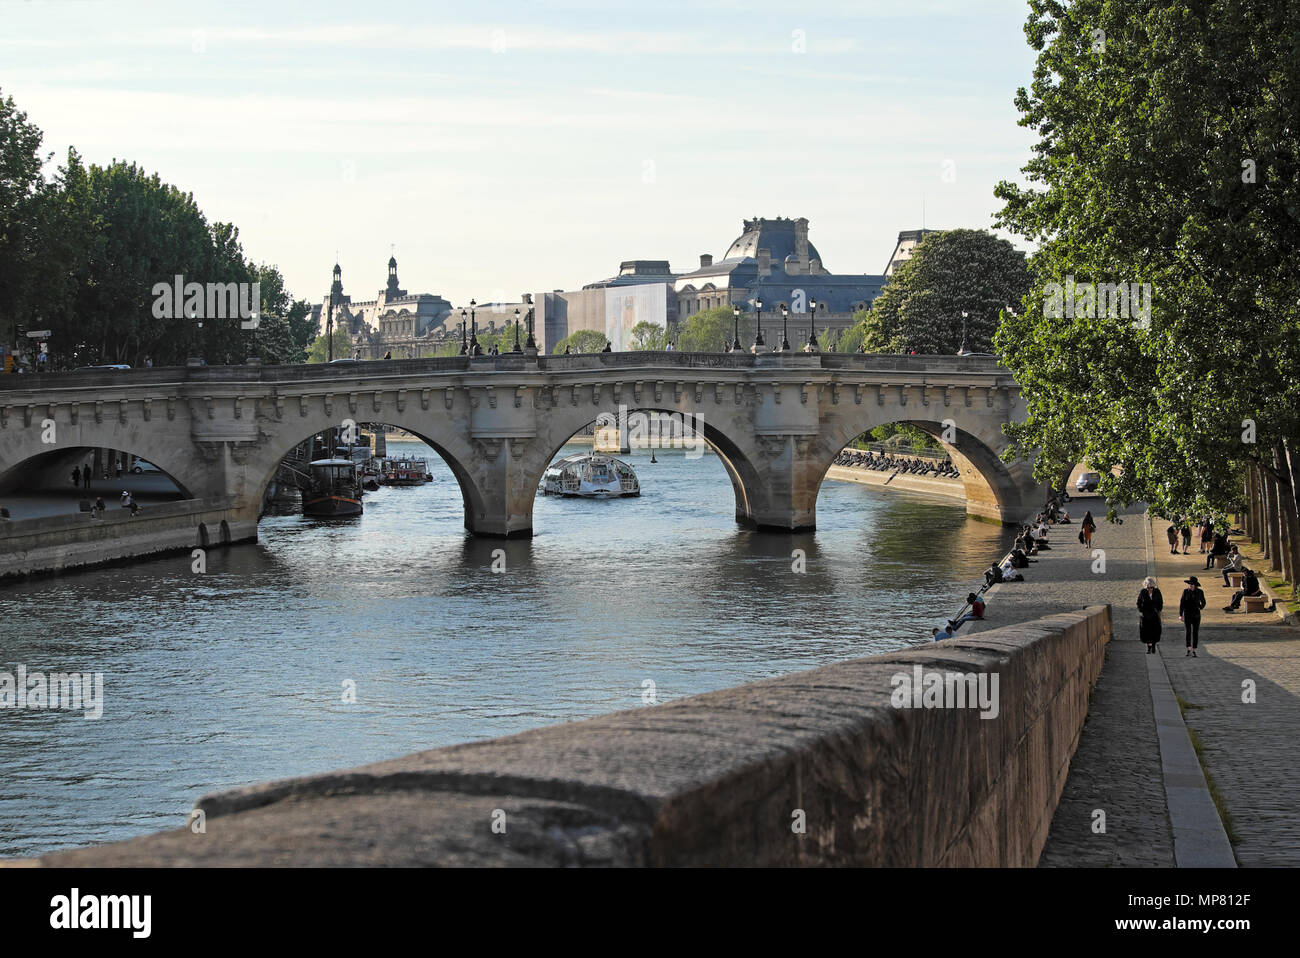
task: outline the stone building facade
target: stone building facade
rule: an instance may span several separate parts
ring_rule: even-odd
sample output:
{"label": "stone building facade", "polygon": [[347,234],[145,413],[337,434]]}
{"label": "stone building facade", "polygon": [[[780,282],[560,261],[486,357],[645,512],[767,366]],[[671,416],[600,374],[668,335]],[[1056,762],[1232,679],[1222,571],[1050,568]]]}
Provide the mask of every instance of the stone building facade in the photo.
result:
{"label": "stone building facade", "polygon": [[317,320],[322,334],[326,331],[328,312],[332,298],[334,327],[347,330],[351,345],[350,356],[363,359],[379,359],[389,352],[394,359],[416,358],[441,346],[452,334],[459,335],[459,315],[453,311],[452,304],[441,296],[428,293],[413,294],[401,288],[397,272],[397,263],[394,257],[389,259],[387,284],[372,300],[355,300],[344,291],[340,265],[334,265],[332,289],[312,310],[313,318]]}

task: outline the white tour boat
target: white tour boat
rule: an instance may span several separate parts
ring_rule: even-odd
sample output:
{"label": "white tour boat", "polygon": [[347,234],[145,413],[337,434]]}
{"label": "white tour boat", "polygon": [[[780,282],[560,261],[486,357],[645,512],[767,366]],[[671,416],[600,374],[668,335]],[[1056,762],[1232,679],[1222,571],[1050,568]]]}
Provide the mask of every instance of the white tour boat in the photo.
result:
{"label": "white tour boat", "polygon": [[545,494],[598,498],[631,497],[640,495],[639,481],[631,466],[615,458],[600,454],[583,453],[562,458],[551,464],[543,475],[540,489]]}

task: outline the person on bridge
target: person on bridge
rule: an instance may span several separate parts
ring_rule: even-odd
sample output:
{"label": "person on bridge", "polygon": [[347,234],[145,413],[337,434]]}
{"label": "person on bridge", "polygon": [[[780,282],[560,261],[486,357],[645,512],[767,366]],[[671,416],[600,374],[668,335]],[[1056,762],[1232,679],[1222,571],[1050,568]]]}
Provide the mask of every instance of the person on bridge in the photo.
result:
{"label": "person on bridge", "polygon": [[1197,657],[1198,636],[1202,610],[1206,607],[1206,598],[1195,575],[1184,581],[1191,587],[1184,591],[1180,600],[1179,617],[1185,626],[1186,648],[1185,656]]}
{"label": "person on bridge", "polygon": [[1146,644],[1148,654],[1154,654],[1161,637],[1161,612],[1163,608],[1163,598],[1154,578],[1149,576],[1145,579],[1137,600],[1137,606],[1140,616],[1140,625],[1139,636],[1141,641]]}

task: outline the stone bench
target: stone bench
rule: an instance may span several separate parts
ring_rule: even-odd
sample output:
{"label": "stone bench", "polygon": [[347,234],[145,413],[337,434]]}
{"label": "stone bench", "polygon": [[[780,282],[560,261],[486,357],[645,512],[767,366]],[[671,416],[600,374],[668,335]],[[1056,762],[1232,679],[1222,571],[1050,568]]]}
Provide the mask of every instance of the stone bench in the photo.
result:
{"label": "stone bench", "polygon": [[1228,564],[1228,560],[1226,555],[1216,555],[1214,558],[1214,564],[1216,569],[1224,569]]}
{"label": "stone bench", "polygon": [[1270,604],[1269,598],[1263,594],[1258,596],[1247,596],[1243,597],[1244,608],[1247,613],[1267,612]]}
{"label": "stone bench", "polygon": [[1243,572],[1228,572],[1228,579],[1229,587],[1234,590],[1240,590],[1244,576]]}

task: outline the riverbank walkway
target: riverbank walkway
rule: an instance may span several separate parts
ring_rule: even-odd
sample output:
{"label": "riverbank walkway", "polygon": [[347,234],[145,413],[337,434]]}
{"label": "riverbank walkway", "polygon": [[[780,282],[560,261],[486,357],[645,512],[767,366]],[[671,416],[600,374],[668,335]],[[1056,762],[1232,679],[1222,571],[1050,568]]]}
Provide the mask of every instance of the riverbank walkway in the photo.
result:
{"label": "riverbank walkway", "polygon": [[[1078,543],[1078,518],[1094,502],[1096,517],[1105,510],[1100,500],[1082,498],[1069,504],[1073,524],[1052,527],[1050,548],[1024,571],[1026,582],[1001,584],[988,590],[985,621],[964,625],[958,636],[1108,601],[1112,606],[1116,631],[1039,865],[1045,867],[1293,866],[1300,863],[1300,774],[1291,740],[1300,725],[1300,630],[1282,623],[1275,614],[1222,613],[1231,595],[1218,572],[1204,570],[1204,555],[1170,556],[1163,531],[1168,523],[1130,510],[1117,525],[1101,520],[1090,548]],[[1148,656],[1137,636],[1136,598],[1145,575],[1155,575],[1164,597],[1164,630],[1159,656]],[[1189,575],[1198,575],[1207,597],[1197,658],[1184,657],[1184,630],[1176,614],[1179,598]],[[1253,683],[1255,702],[1242,701],[1246,682]],[[1214,810],[1210,781],[1227,816]]]}

